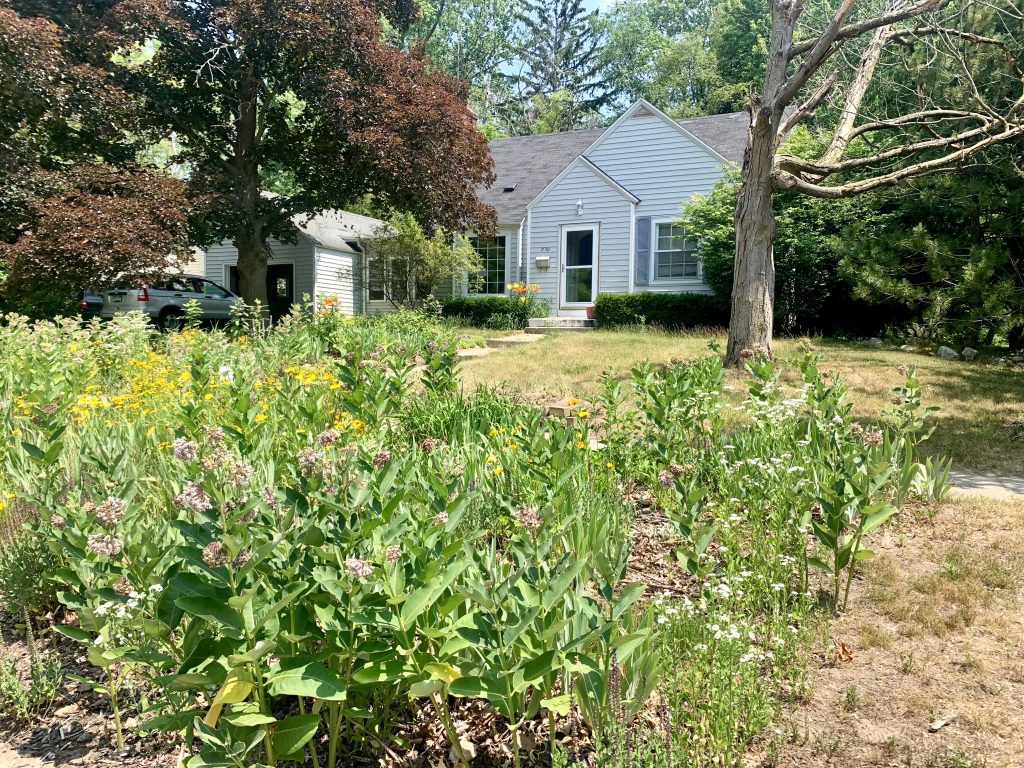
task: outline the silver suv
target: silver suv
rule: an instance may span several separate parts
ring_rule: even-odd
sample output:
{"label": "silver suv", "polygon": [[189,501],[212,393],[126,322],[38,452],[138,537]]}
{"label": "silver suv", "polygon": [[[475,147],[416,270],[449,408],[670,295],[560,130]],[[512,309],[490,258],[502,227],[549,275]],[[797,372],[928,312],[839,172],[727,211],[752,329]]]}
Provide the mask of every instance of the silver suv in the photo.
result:
{"label": "silver suv", "polygon": [[108,319],[119,313],[138,311],[145,313],[160,327],[165,330],[179,327],[184,319],[186,303],[195,299],[202,309],[202,321],[223,321],[229,319],[231,307],[239,300],[237,296],[221,286],[200,276],[192,275],[178,275],[156,284],[135,289],[118,288],[102,293],[103,303],[100,312],[101,317]]}

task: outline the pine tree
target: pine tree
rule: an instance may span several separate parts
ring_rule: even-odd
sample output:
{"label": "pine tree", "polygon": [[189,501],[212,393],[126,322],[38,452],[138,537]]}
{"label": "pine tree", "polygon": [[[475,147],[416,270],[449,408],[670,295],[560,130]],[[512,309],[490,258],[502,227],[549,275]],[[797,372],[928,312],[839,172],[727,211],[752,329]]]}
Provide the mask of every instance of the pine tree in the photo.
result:
{"label": "pine tree", "polygon": [[[545,129],[572,130],[583,126],[594,118],[602,107],[611,99],[612,93],[603,75],[599,54],[603,37],[596,23],[597,11],[588,12],[583,8],[582,0],[527,0],[517,19],[525,31],[522,52],[523,69],[517,79],[524,109],[524,126],[527,131],[536,126],[535,113],[544,112],[547,117],[543,122]],[[551,125],[550,110],[544,107],[553,100],[558,102],[558,119]]]}

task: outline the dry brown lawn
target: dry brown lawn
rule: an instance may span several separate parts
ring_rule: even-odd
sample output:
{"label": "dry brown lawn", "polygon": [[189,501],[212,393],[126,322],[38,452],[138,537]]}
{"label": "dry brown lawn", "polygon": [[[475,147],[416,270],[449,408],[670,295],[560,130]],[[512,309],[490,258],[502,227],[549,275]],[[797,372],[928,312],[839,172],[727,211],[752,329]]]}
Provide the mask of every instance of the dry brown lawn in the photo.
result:
{"label": "dry brown lawn", "polygon": [[[748,766],[796,768],[890,766],[909,768],[994,768],[1024,765],[1024,588],[1024,501],[1010,504],[957,496],[931,521],[904,521],[878,533],[873,547],[880,553],[853,587],[850,612],[831,623],[828,636],[822,638],[818,670],[812,674],[809,700],[785,716],[782,726],[751,754]],[[839,647],[851,650],[853,658],[843,662]]]}
{"label": "dry brown lawn", "polygon": [[[936,430],[926,449],[929,453],[950,455],[957,469],[1024,476],[1024,371],[982,362],[949,362],[928,354],[868,349],[864,344],[814,340],[823,358],[822,367],[843,377],[849,387],[857,418],[874,420],[889,404],[892,389],[903,381],[896,368],[900,363],[917,366],[926,405],[937,405],[941,410],[933,417]],[[618,378],[628,378],[631,368],[646,359],[659,364],[674,358],[693,358],[710,353],[709,342],[724,347],[725,337],[719,332],[675,334],[646,330],[551,335],[534,344],[500,351],[486,357],[465,361],[463,378],[468,386],[486,385],[511,387],[528,395],[552,400],[574,397],[589,399],[599,394],[601,374],[606,371]],[[784,368],[784,381],[797,383],[798,372],[792,364],[799,342],[791,339],[779,339],[775,351]],[[742,374],[728,374],[739,396],[742,392]]]}

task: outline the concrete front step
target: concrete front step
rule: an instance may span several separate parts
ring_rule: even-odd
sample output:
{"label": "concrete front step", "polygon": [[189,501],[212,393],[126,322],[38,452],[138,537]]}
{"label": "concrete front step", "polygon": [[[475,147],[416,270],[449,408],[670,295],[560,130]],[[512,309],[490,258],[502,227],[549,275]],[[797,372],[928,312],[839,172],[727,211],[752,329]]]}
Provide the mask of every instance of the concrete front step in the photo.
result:
{"label": "concrete front step", "polygon": [[551,328],[556,329],[577,328],[594,327],[595,323],[594,319],[587,318],[565,317],[545,317],[543,318],[534,318],[530,319],[528,325],[532,328]]}
{"label": "concrete front step", "polygon": [[535,342],[540,339],[535,335],[518,334],[488,339],[486,341],[487,346],[493,348],[508,347],[512,347]]}
{"label": "concrete front step", "polygon": [[591,332],[595,328],[584,326],[533,326],[524,329],[524,333],[534,335],[542,335],[550,333],[575,332]]}

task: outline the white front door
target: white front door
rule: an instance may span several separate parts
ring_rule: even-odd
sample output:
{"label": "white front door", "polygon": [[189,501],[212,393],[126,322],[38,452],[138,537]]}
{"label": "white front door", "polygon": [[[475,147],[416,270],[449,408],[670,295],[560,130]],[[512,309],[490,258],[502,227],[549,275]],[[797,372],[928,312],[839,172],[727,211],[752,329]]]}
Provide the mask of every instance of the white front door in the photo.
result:
{"label": "white front door", "polygon": [[561,270],[560,308],[583,308],[593,303],[598,288],[599,224],[586,224],[584,225],[565,225],[562,229],[561,256]]}

